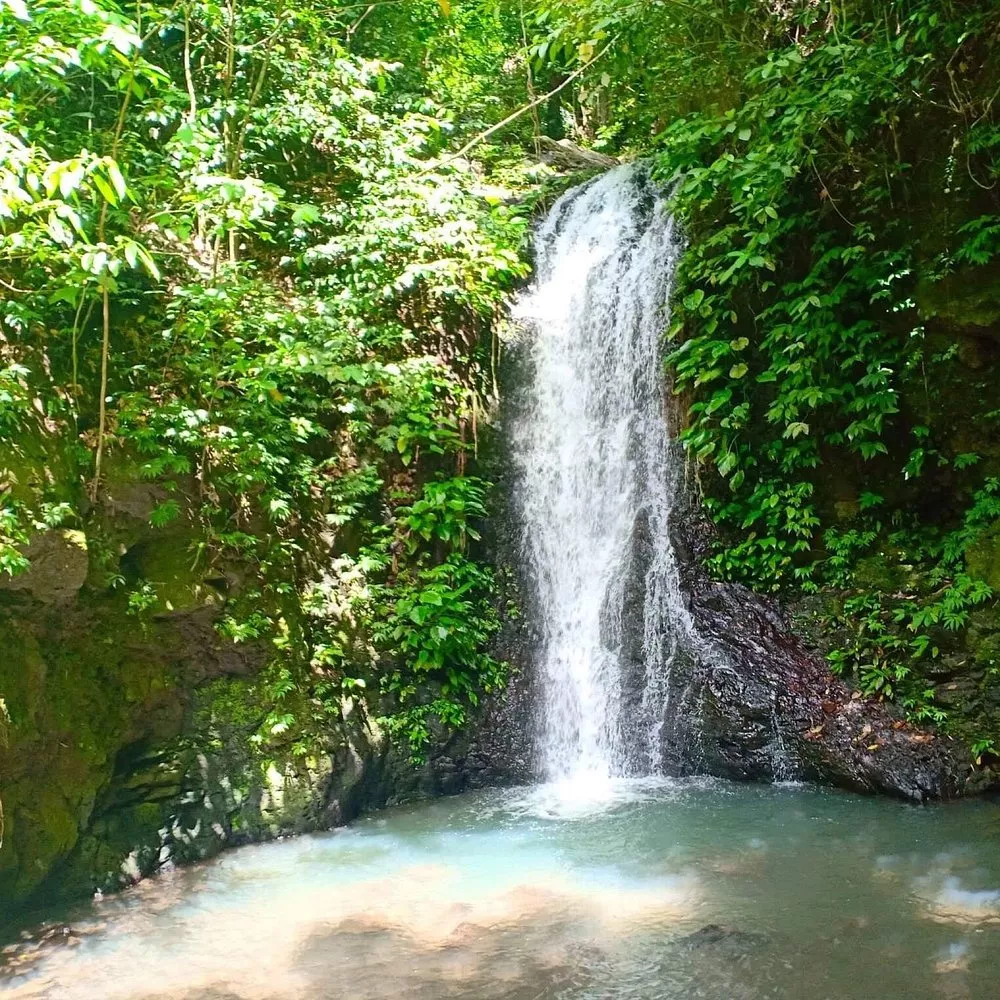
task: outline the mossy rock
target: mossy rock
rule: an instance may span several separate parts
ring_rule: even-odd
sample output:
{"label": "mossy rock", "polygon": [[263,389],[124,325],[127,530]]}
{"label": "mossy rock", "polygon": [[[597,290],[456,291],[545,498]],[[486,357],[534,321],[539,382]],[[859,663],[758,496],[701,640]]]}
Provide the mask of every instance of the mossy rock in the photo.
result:
{"label": "mossy rock", "polygon": [[982,532],[968,547],[965,554],[966,565],[971,575],[983,579],[995,592],[1000,592],[1000,519]]}
{"label": "mossy rock", "polygon": [[161,831],[168,819],[169,809],[165,802],[139,802],[131,806],[120,808],[102,816],[90,826],[67,862],[55,871],[53,893],[69,897],[86,895],[96,890],[107,892],[122,888],[155,871],[166,857]]}
{"label": "mossy rock", "polygon": [[218,586],[206,582],[195,551],[199,535],[182,524],[171,530],[165,529],[138,543],[127,555],[127,563],[139,579],[152,585],[158,599],[160,608],[168,611],[187,610],[206,604],[222,604],[226,598]]}
{"label": "mossy rock", "polygon": [[917,305],[923,317],[933,320],[950,332],[974,332],[985,336],[1000,337],[1000,281],[985,268],[964,268],[938,281],[920,281],[917,290]]}
{"label": "mossy rock", "polygon": [[10,714],[8,745],[0,754],[7,836],[0,858],[0,897],[13,903],[26,899],[73,850],[89,822],[99,795],[112,776],[118,751],[143,731],[162,737],[178,732],[183,716],[177,696],[177,675],[151,635],[148,654],[133,639],[137,624],[124,613],[123,601],[96,614],[74,605],[67,607],[28,602],[21,598],[0,612],[0,690]]}
{"label": "mossy rock", "polygon": [[975,663],[980,667],[987,670],[992,668],[1000,670],[1000,631],[986,636],[973,644],[971,650]]}
{"label": "mossy rock", "polygon": [[46,603],[60,603],[74,599],[87,579],[89,563],[87,538],[83,531],[64,529],[43,532],[35,535],[22,550],[30,562],[29,568],[15,577],[0,575],[0,590],[26,591],[37,600]]}
{"label": "mossy rock", "polygon": [[884,552],[858,559],[854,571],[854,577],[857,584],[865,589],[879,593],[890,593],[899,589],[906,583],[907,569]]}
{"label": "mossy rock", "polygon": [[[28,772],[4,786],[5,840],[0,856],[0,896],[14,904],[29,897],[45,880],[52,869],[73,850],[94,804],[103,776],[89,769],[71,754],[61,754],[50,748],[37,743],[25,751],[35,754]],[[10,750],[0,762],[5,769],[10,768]]]}

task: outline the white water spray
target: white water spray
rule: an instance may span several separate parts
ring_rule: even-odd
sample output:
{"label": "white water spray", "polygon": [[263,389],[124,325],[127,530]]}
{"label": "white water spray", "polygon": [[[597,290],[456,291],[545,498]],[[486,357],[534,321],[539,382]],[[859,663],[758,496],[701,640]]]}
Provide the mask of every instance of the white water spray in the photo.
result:
{"label": "white water spray", "polygon": [[[676,473],[664,412],[662,336],[678,244],[670,216],[642,166],[623,166],[561,197],[538,232],[536,282],[520,300],[518,315],[530,335],[530,395],[513,429],[513,451],[520,470],[519,496],[525,531],[525,547],[545,634],[541,659],[542,715],[540,731],[541,760],[547,779],[594,787],[616,777],[658,773],[670,683],[670,666],[679,638],[694,632],[682,599],[668,530]],[[639,684],[642,699],[628,695]]]}

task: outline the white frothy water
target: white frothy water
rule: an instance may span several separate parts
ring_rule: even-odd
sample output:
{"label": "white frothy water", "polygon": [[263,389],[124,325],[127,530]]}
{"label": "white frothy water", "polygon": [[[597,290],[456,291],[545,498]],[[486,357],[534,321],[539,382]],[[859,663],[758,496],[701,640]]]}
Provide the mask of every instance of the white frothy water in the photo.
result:
{"label": "white frothy water", "polygon": [[[538,233],[536,279],[516,310],[530,337],[530,395],[512,431],[513,452],[520,469],[519,497],[525,530],[525,550],[546,635],[540,666],[543,695],[540,748],[546,777],[589,798],[612,786],[615,777],[658,773],[673,661],[678,638],[694,633],[682,599],[668,528],[676,471],[664,414],[662,336],[678,245],[673,222],[642,166],[629,164],[566,194],[556,203]],[[642,698],[627,696],[639,686]]]}

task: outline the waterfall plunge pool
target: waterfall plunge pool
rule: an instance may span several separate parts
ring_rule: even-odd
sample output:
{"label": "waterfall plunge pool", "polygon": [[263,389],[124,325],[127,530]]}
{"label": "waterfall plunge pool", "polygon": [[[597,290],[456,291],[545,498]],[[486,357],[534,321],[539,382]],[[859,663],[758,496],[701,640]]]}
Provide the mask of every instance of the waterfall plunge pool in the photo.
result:
{"label": "waterfall plunge pool", "polygon": [[[486,791],[381,813],[342,831],[240,849],[65,913],[6,948],[0,968],[0,994],[18,1000],[605,1000],[919,1000],[996,998],[1000,960],[1000,810],[985,801],[923,808],[801,786],[748,786],[712,780],[612,780],[593,777],[524,789]],[[677,665],[720,660],[688,615],[669,530],[680,466],[663,416],[662,337],[678,244],[664,198],[641,165],[625,165],[561,196],[538,231],[536,281],[519,302],[530,381],[510,428],[528,567],[547,637],[539,656],[541,764],[549,775],[660,772],[666,747],[698,743],[698,718],[670,696],[689,688]],[[775,748],[784,746],[775,714]]]}
{"label": "waterfall plunge pool", "polygon": [[1000,953],[1000,809],[984,800],[924,808],[805,786],[750,786],[708,779],[676,780],[619,781],[569,797],[558,787],[484,791],[383,812],[342,830],[234,850],[206,863],[161,874],[125,892],[65,911],[4,950],[0,996],[54,1000],[445,1000],[670,1000],[674,998],[834,1000],[995,997]]}

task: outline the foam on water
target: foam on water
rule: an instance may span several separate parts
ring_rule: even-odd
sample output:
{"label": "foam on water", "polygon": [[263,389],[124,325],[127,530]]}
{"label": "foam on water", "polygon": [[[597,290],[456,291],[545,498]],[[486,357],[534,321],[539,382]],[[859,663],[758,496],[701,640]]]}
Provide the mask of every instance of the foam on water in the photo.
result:
{"label": "foam on water", "polygon": [[575,773],[568,776],[525,789],[522,795],[509,801],[506,808],[514,815],[560,820],[588,819],[609,811],[639,803],[659,801],[711,789],[717,793],[724,793],[730,786],[720,779],[704,776],[678,779],[657,775],[634,778],[612,777],[602,773],[588,774]]}

